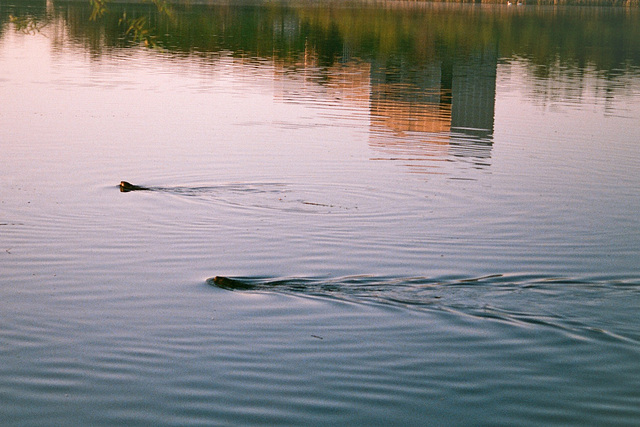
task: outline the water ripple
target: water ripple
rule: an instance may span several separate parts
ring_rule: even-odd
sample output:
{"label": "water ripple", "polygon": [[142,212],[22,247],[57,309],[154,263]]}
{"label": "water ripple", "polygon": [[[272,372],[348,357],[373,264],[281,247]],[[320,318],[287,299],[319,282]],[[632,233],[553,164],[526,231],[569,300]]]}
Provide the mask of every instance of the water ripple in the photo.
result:
{"label": "water ripple", "polygon": [[[613,314],[606,308],[628,298],[640,298],[640,278],[604,279],[538,277],[534,275],[512,275],[494,274],[485,276],[466,278],[432,278],[420,277],[400,278],[378,277],[366,275],[331,278],[293,278],[233,277],[217,276],[207,279],[206,284],[227,290],[248,292],[272,292],[306,296],[314,296],[355,302],[387,305],[420,311],[445,311],[524,328],[555,328],[573,339],[614,341],[630,344],[640,344],[640,334],[630,329],[623,319],[612,321],[616,317],[626,316],[631,320],[635,314],[630,310]],[[579,301],[594,301],[589,304],[573,302],[577,295]],[[598,314],[612,319],[598,318]]]}

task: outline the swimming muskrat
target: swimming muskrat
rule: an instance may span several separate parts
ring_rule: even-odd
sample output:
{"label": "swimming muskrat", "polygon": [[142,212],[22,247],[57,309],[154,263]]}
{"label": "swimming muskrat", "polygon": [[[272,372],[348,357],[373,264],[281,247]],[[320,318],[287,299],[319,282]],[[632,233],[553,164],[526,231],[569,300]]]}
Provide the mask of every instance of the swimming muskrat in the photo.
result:
{"label": "swimming muskrat", "polygon": [[121,192],[138,191],[150,190],[150,188],[144,187],[142,186],[134,185],[126,181],[121,181],[120,186],[119,185],[120,189]]}
{"label": "swimming muskrat", "polygon": [[216,276],[207,280],[207,283],[210,285],[219,287],[223,289],[232,290],[248,290],[255,289],[255,286],[250,283],[244,282],[243,281],[222,276]]}

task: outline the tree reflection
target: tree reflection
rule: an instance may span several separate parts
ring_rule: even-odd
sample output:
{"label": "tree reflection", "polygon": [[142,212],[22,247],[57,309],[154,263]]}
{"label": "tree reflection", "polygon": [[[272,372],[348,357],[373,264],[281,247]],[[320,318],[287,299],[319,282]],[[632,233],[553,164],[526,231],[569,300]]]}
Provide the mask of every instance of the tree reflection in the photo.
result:
{"label": "tree reflection", "polygon": [[48,22],[47,20],[42,20],[37,17],[33,16],[17,16],[9,15],[9,21],[14,24],[16,31],[22,32],[26,34],[32,34],[39,33],[43,28],[47,26]]}
{"label": "tree reflection", "polygon": [[102,18],[108,11],[107,5],[110,0],[89,0],[90,5],[92,6],[92,10],[91,15],[89,19],[92,21]]}
{"label": "tree reflection", "polygon": [[640,14],[637,8],[589,7],[579,8],[463,6],[446,3],[363,3],[356,6],[332,3],[250,3],[237,6],[226,4],[198,5],[193,1],[170,4],[165,0],[153,0],[125,2],[107,0],[49,1],[53,6],[48,13],[42,1],[21,0],[4,4],[0,10],[0,28],[5,29],[7,22],[13,22],[17,29],[36,31],[49,22],[67,27],[75,39],[87,41],[87,45],[98,46],[92,39],[100,38],[104,47],[123,47],[152,36],[157,44],[168,51],[195,53],[229,51],[238,55],[297,59],[312,52],[322,65],[329,66],[348,57],[387,62],[401,61],[418,64],[437,58],[447,58],[452,51],[470,54],[488,46],[496,47],[500,58],[517,57],[527,58],[533,71],[542,76],[556,66],[575,69],[591,63],[604,72],[614,73],[630,64],[636,66],[640,64],[640,28],[637,24]]}

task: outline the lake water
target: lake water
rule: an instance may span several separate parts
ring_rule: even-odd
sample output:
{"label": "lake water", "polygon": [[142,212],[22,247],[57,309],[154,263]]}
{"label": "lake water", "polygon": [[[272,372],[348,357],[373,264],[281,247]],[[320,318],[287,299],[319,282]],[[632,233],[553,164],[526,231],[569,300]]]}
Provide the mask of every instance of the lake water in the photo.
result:
{"label": "lake water", "polygon": [[[171,6],[165,13],[148,4],[113,3],[95,20],[88,2],[2,0],[0,11],[0,415],[2,425],[240,425],[263,424],[416,425],[638,425],[640,418],[640,18],[639,8],[481,5],[387,2],[228,2]],[[120,192],[121,180],[149,188],[143,191]]]}

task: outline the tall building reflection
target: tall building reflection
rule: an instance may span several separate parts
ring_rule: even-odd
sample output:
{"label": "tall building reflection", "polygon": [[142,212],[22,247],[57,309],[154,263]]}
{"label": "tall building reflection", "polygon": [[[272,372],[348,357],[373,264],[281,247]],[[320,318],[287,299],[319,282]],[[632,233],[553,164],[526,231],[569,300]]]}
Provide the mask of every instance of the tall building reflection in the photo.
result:
{"label": "tall building reflection", "polygon": [[337,103],[347,108],[368,112],[370,125],[369,144],[381,155],[374,158],[385,159],[406,160],[408,166],[425,172],[423,160],[445,160],[453,157],[464,157],[479,167],[485,167],[491,154],[494,125],[496,85],[497,55],[495,50],[489,49],[472,54],[453,56],[421,65],[403,63],[347,61],[320,68],[317,56],[312,53],[305,54],[299,62],[275,61],[276,96],[287,102],[296,102]]}
{"label": "tall building reflection", "polygon": [[402,65],[392,66],[373,63],[371,70],[371,93],[370,102],[371,124],[371,145],[391,158],[417,159],[441,155],[446,151],[450,155],[477,159],[477,166],[484,166],[491,153],[494,122],[497,61],[497,52],[489,49],[470,55],[448,57],[417,69]]}
{"label": "tall building reflection", "polygon": [[494,124],[496,82],[497,60],[497,55],[495,50],[490,50],[467,57],[455,64],[452,71],[452,82],[451,86],[452,98],[451,125],[454,130],[491,142]]}

